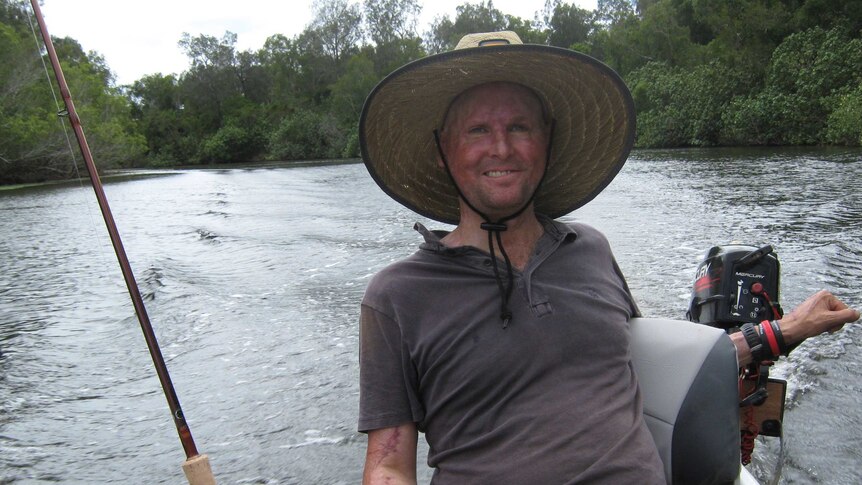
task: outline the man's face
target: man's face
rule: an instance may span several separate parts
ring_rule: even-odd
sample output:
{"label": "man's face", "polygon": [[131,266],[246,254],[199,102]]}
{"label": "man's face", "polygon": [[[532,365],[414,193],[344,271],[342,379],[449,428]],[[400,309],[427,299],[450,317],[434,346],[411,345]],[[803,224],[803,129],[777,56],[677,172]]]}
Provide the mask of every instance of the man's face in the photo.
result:
{"label": "man's face", "polygon": [[[548,140],[548,128],[543,119],[540,101],[525,87],[509,83],[489,83],[472,88],[464,93],[453,103],[445,120],[441,137],[441,148],[447,159],[450,171],[463,194],[477,209],[493,220],[511,215],[527,202],[540,182],[543,174]],[[462,211],[467,209],[462,203]]]}

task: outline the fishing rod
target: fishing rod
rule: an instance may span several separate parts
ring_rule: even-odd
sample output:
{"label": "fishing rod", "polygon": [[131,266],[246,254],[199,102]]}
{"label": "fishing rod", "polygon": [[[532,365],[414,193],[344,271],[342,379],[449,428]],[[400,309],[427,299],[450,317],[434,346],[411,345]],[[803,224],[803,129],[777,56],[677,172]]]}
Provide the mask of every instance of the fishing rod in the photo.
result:
{"label": "fishing rod", "polygon": [[186,455],[186,460],[182,466],[190,485],[214,485],[215,481],[207,455],[198,453],[189,427],[186,421],[150,321],[107,200],[80,121],[54,47],[37,0],[30,0],[66,109],[61,115],[67,115],[74,131],[81,152],[119,264],[159,379],[170,409],[181,442]]}

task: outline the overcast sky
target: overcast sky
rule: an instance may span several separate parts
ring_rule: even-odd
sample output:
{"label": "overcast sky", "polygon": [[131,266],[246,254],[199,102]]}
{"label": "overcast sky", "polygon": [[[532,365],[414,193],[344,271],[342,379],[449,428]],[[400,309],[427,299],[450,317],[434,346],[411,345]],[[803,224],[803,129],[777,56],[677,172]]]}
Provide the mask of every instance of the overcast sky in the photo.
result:
{"label": "overcast sky", "polygon": [[[221,38],[226,30],[238,35],[237,46],[240,50],[256,50],[262,47],[266,38],[277,33],[292,37],[302,31],[311,21],[311,0],[254,0],[236,1],[214,0],[150,0],[146,1],[112,0],[44,0],[41,8],[50,34],[56,37],[68,36],[77,40],[86,51],[96,51],[105,57],[107,64],[117,77],[118,84],[128,84],[148,74],[160,73],[164,74],[179,73],[187,69],[188,61],[177,44],[184,31],[194,36],[204,34]],[[466,0],[419,0],[423,6],[419,31],[424,32],[437,15],[447,15],[454,19],[456,7]],[[531,20],[544,5],[544,0],[493,0],[493,6],[505,13]],[[590,11],[596,7],[596,0],[575,0],[575,4]]]}

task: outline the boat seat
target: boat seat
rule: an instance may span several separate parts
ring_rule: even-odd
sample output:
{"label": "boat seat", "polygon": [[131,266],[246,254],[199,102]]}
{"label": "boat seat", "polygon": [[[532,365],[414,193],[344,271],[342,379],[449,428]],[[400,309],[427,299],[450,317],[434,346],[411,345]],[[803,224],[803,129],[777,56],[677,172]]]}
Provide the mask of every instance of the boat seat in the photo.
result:
{"label": "boat seat", "polygon": [[689,485],[734,483],[741,472],[738,395],[738,367],[735,346],[723,330],[686,321],[651,318],[635,318],[631,321],[633,365],[641,388],[646,423],[652,434],[663,462],[668,483]]}

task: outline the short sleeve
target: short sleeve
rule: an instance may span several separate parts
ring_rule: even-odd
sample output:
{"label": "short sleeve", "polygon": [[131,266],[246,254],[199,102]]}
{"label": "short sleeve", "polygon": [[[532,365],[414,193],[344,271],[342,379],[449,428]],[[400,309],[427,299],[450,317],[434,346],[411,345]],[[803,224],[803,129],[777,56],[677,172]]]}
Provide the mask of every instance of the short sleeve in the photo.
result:
{"label": "short sleeve", "polygon": [[360,321],[360,402],[358,430],[362,432],[399,425],[410,422],[419,422],[422,418],[422,412],[418,407],[415,388],[415,371],[412,365],[397,322],[363,303],[361,308]]}

